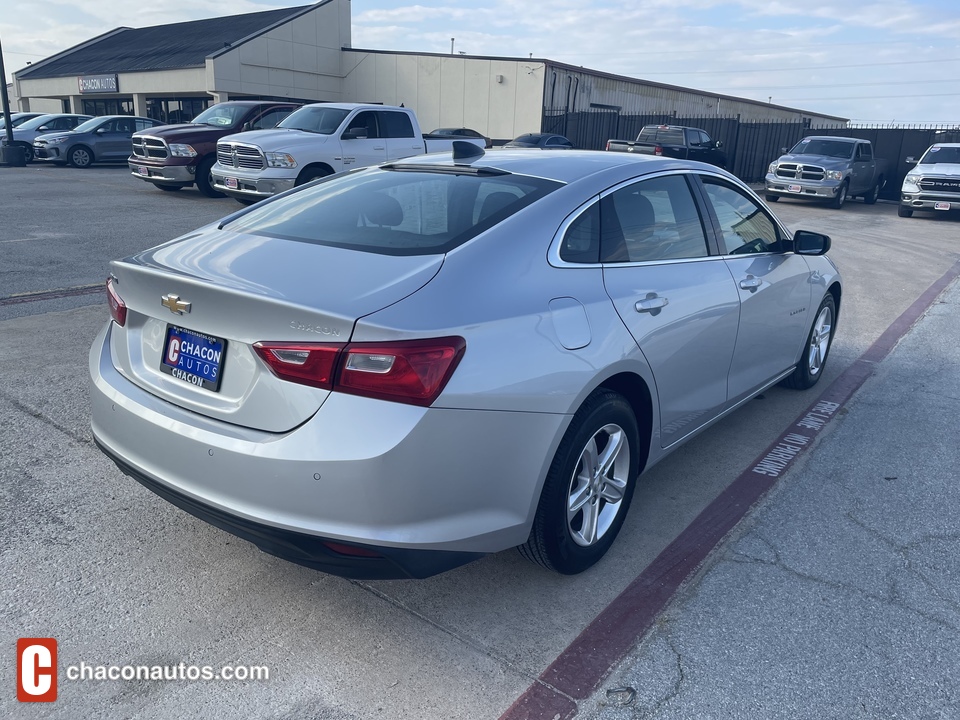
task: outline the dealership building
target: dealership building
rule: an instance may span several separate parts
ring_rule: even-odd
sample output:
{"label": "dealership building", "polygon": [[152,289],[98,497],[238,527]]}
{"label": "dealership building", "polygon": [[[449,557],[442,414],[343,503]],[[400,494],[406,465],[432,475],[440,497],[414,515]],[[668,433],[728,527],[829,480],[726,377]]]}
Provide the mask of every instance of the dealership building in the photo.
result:
{"label": "dealership building", "polygon": [[15,72],[12,90],[15,106],[22,110],[95,114],[134,114],[171,122],[187,121],[211,104],[231,99],[290,99],[306,102],[329,101],[401,104],[416,111],[422,128],[469,126],[492,138],[503,139],[541,130],[549,113],[594,110],[685,116],[738,116],[743,120],[809,121],[820,127],[845,126],[846,119],[781,106],[625,77],[542,59],[383,51],[352,48],[350,0],[322,0],[313,5],[135,29],[120,27]]}

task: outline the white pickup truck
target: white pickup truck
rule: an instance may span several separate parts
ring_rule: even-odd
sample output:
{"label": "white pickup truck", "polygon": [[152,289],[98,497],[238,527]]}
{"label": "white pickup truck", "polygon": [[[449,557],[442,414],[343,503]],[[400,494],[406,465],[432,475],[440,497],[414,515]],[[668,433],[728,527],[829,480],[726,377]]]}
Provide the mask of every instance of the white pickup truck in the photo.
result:
{"label": "white pickup truck", "polygon": [[214,188],[246,204],[277,194],[315,179],[355,167],[368,166],[426,153],[451,151],[453,140],[471,142],[483,148],[483,139],[436,137],[422,134],[415,114],[408,108],[379,105],[348,103],[318,103],[304,106],[290,114],[273,129],[245,132],[224,137],[217,143],[217,162],[212,169]]}

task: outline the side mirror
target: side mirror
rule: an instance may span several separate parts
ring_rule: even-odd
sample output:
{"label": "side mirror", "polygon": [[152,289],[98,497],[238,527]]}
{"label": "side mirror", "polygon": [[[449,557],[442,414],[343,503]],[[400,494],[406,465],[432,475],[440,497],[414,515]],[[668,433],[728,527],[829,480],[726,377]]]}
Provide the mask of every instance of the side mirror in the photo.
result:
{"label": "side mirror", "polygon": [[107,133],[109,129],[102,127],[100,127],[94,132],[98,135],[102,135]]}
{"label": "side mirror", "polygon": [[51,126],[47,125],[43,125],[37,128],[38,133],[39,132],[47,132],[51,130]]}
{"label": "side mirror", "polygon": [[344,131],[341,136],[341,140],[362,139],[368,139],[367,130],[364,128],[352,128]]}
{"label": "side mirror", "polygon": [[786,147],[781,147],[781,154],[787,154],[788,150],[788,148]]}
{"label": "side mirror", "polygon": [[826,254],[831,249],[831,238],[827,235],[810,231],[798,230],[794,235],[793,241],[795,254],[817,256]]}
{"label": "side mirror", "polygon": [[915,165],[919,162],[918,161],[915,157],[911,156],[908,156],[905,160],[906,163],[910,165]]}
{"label": "side mirror", "polygon": [[719,149],[723,147],[723,142],[719,140],[714,142],[714,148]]}
{"label": "side mirror", "polygon": [[254,124],[252,121],[248,121],[243,124],[240,130],[240,132],[245,132],[254,129]]}

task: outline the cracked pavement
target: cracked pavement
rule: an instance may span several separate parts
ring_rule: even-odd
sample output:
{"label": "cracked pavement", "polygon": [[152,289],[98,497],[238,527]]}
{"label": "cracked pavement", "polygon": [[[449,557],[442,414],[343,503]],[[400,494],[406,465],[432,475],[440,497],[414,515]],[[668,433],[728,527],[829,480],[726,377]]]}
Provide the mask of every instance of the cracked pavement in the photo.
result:
{"label": "cracked pavement", "polygon": [[[812,452],[793,468],[678,595],[645,640],[624,660],[589,701],[581,704],[579,717],[594,720],[650,719],[819,718],[960,718],[960,401],[960,284],[955,282],[918,322],[853,399]],[[629,704],[616,704],[625,693],[607,695],[609,688],[633,688],[637,693]]]}

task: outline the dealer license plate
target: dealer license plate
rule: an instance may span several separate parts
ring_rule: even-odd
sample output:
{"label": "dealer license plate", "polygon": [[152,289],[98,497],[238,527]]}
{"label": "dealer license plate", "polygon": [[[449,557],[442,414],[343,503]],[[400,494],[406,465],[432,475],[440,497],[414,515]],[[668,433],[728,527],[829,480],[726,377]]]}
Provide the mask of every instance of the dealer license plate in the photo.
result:
{"label": "dealer license plate", "polygon": [[788,187],[788,191],[792,193],[800,193],[802,189],[803,188],[799,185],[789,185]]}
{"label": "dealer license plate", "polygon": [[225,187],[232,189],[238,189],[238,182],[237,178],[229,177],[224,177],[224,183]]}
{"label": "dealer license plate", "polygon": [[147,167],[145,166],[138,166],[137,170],[140,175],[145,177],[149,176],[149,171]]}
{"label": "dealer license plate", "polygon": [[936,202],[934,208],[936,210],[950,210],[952,204],[948,202]]}
{"label": "dealer license plate", "polygon": [[188,330],[177,326],[168,324],[160,370],[184,382],[216,392],[219,391],[226,348],[226,340]]}

